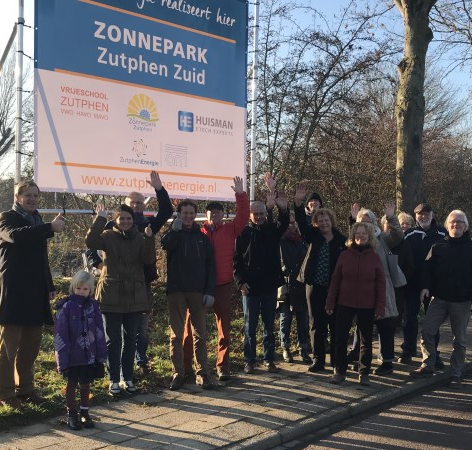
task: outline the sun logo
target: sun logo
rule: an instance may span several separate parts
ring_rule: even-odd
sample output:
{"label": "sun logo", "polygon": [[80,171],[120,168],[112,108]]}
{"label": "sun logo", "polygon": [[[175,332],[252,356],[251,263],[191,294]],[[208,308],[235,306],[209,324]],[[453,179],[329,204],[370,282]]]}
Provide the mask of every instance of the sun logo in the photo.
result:
{"label": "sun logo", "polygon": [[128,117],[134,117],[147,122],[157,122],[159,119],[157,115],[157,109],[155,104],[152,99],[148,96],[144,94],[136,94],[130,99],[128,106]]}

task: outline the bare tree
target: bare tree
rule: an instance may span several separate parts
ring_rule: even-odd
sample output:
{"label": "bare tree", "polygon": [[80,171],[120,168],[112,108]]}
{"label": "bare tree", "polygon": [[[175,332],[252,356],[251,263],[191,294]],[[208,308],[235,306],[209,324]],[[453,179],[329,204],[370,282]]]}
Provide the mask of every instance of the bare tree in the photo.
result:
{"label": "bare tree", "polygon": [[[15,56],[13,55],[7,59],[1,74],[0,81],[0,161],[4,162],[7,156],[12,154],[15,144],[16,99]],[[32,92],[25,92],[23,96],[22,139],[22,148],[30,164],[32,160],[32,148],[34,125],[33,96]],[[24,86],[31,84],[31,71],[29,65],[25,71],[24,80]]]}
{"label": "bare tree", "polygon": [[438,32],[439,36],[436,40],[441,43],[441,54],[447,53],[452,60],[451,70],[455,69],[458,65],[463,67],[468,65],[472,70],[472,4],[472,0],[448,0],[442,2],[440,6],[435,6],[431,13],[431,22],[434,30]]}
{"label": "bare tree", "polygon": [[427,51],[433,35],[429,22],[430,11],[438,0],[393,0],[403,17],[404,27],[404,56],[398,66],[399,82],[395,108],[397,123],[397,152],[396,175],[397,206],[401,209],[411,211],[417,203],[423,200],[423,172],[422,168],[423,146],[423,132],[425,112],[424,83]]}

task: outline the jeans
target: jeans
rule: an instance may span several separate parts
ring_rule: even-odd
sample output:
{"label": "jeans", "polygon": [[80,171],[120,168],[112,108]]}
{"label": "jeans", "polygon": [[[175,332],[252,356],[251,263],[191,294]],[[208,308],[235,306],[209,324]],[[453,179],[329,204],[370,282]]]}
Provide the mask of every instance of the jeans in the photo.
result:
{"label": "jeans", "polygon": [[103,315],[108,353],[108,360],[107,364],[110,382],[116,383],[120,381],[120,373],[122,373],[124,381],[132,380],[136,347],[136,338],[140,324],[143,312],[125,313],[105,313]]}
{"label": "jeans", "polygon": [[244,344],[244,358],[246,363],[254,364],[256,361],[256,333],[259,320],[259,315],[261,315],[263,326],[263,344],[264,356],[263,358],[265,362],[273,362],[275,359],[275,344],[274,325],[277,299],[276,301],[277,294],[275,289],[270,293],[256,295],[242,296],[245,329]]}
{"label": "jeans", "polygon": [[334,346],[335,326],[335,318],[334,314],[330,316],[326,313],[325,309],[327,294],[327,287],[316,285],[307,285],[306,290],[309,318],[310,336],[311,344],[313,351],[313,357],[318,361],[325,363],[326,355],[326,348],[325,343],[328,337],[328,328],[330,333],[330,347],[331,365],[334,366],[334,356],[335,350]]}
{"label": "jeans", "polygon": [[288,350],[291,346],[291,340],[290,338],[292,321],[294,316],[296,317],[297,327],[297,333],[298,349],[308,349],[308,317],[306,311],[291,311],[290,306],[287,302],[282,302],[279,309],[280,315],[280,335],[282,347]]}
{"label": "jeans", "polygon": [[347,368],[347,345],[349,337],[349,333],[353,322],[354,316],[357,316],[357,327],[359,331],[360,341],[359,374],[369,374],[372,358],[372,337],[374,314],[374,309],[366,309],[354,308],[338,305],[336,309],[335,326],[336,330],[335,339],[335,366],[336,372],[345,375]]}
{"label": "jeans", "polygon": [[440,326],[449,316],[453,338],[453,349],[450,360],[451,375],[460,378],[465,359],[466,349],[466,334],[470,313],[471,301],[459,302],[449,302],[435,297],[431,301],[422,325],[421,344],[421,348],[423,356],[422,366],[433,369],[436,361],[436,336]]}

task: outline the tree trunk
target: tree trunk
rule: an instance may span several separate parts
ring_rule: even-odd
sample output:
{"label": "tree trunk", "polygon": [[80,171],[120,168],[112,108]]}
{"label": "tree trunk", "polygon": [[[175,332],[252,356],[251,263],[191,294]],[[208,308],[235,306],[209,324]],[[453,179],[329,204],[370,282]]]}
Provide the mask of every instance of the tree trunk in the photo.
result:
{"label": "tree trunk", "polygon": [[399,78],[399,85],[396,100],[395,110],[397,123],[397,152],[396,175],[396,190],[397,208],[411,213],[416,205],[425,200],[423,196],[422,177],[423,172],[422,161],[422,148],[425,108],[424,87],[426,54],[433,35],[429,25],[429,13],[436,0],[393,0],[404,18],[404,57],[398,66]]}

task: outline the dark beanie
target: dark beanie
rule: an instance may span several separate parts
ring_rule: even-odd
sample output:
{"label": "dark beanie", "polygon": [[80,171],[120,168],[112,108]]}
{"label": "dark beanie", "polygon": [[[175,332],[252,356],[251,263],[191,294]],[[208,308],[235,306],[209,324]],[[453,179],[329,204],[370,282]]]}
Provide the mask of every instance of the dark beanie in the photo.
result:
{"label": "dark beanie", "polygon": [[307,203],[311,200],[318,200],[320,204],[320,207],[323,207],[323,202],[319,194],[315,192],[313,192],[307,199],[306,203]]}

